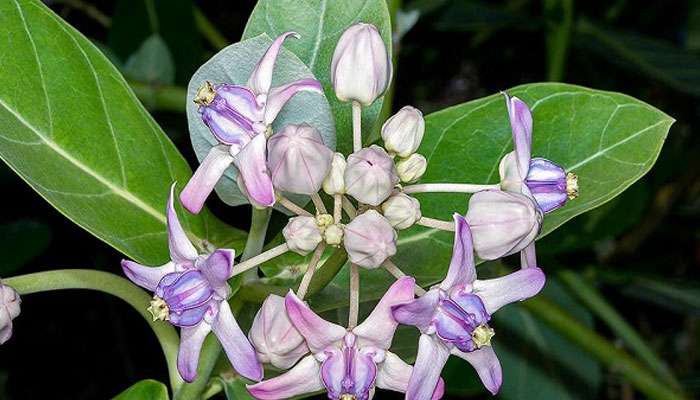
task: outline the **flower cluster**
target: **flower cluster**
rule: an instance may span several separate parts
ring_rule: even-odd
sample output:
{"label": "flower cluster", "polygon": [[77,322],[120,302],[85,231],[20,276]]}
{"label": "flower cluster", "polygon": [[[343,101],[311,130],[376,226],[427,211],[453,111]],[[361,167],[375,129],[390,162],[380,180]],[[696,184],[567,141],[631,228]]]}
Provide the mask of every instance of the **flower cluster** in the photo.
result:
{"label": "flower cluster", "polygon": [[[504,305],[535,296],[545,285],[545,276],[537,264],[534,244],[545,214],[555,210],[577,195],[576,177],[549,160],[531,157],[532,116],[525,102],[504,93],[515,149],[500,161],[500,184],[416,183],[426,171],[428,160],[417,152],[425,133],[425,122],[420,110],[408,105],[386,120],[381,129],[382,145],[362,146],[361,112],[383,94],[391,79],[391,62],[379,32],[374,26],[360,23],[351,27],[341,36],[332,59],[331,80],[338,100],[351,103],[353,118],[353,152],[346,156],[327,147],[316,128],[308,124],[287,125],[275,132],[271,124],[288,100],[300,91],[321,91],[320,83],[310,78],[271,89],[275,60],[286,37],[298,35],[289,31],[276,39],[258,63],[246,86],[205,82],[194,100],[199,106],[202,121],[220,143],[213,147],[179,197],[186,210],[197,213],[225,170],[233,166],[238,170],[238,185],[254,207],[280,206],[295,214],[283,229],[284,243],[234,266],[234,250],[221,249],[200,253],[185,236],[174,209],[174,186],[166,209],[171,261],[155,269],[124,260],[122,269],[133,282],[155,293],[149,309],[155,318],[180,327],[182,340],[178,361],[179,372],[187,382],[196,378],[199,351],[206,336],[212,330],[221,343],[235,371],[256,382],[247,389],[257,399],[284,399],[325,389],[331,399],[369,400],[377,387],[402,392],[411,400],[440,399],[445,389],[440,373],[451,353],[473,365],[486,388],[495,395],[502,382],[501,368],[491,342],[495,332],[490,324],[492,315]],[[247,336],[241,331],[227,302],[231,292],[226,280],[290,250],[302,255],[313,254],[297,290],[282,297],[270,294],[258,312]],[[453,254],[445,279],[426,292],[392,262],[400,232],[415,225],[454,232]],[[342,246],[348,255],[350,274],[349,320],[343,326],[324,320],[303,300],[326,248]],[[455,214],[452,222],[423,217],[419,200],[412,194],[430,192],[472,193],[466,215]],[[364,322],[358,325],[359,289],[359,268],[386,270],[397,278]],[[521,269],[497,279],[478,280],[475,268],[475,254],[486,261],[521,252]],[[421,333],[415,364],[411,366],[389,350],[398,324],[415,326]],[[314,203],[315,214],[291,201],[283,193],[308,195]],[[267,380],[263,380],[263,362],[287,372]],[[332,208],[325,207],[323,192]]]}

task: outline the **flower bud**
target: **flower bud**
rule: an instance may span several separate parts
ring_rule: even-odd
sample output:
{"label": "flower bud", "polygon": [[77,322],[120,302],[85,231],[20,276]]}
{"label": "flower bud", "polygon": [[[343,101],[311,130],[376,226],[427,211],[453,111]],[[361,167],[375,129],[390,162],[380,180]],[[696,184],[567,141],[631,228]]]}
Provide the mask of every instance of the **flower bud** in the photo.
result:
{"label": "flower bud", "polygon": [[322,239],[321,233],[314,217],[308,216],[298,216],[290,219],[288,223],[282,231],[283,235],[290,250],[302,255],[306,255],[315,249]]}
{"label": "flower bud", "polygon": [[265,300],[255,317],[248,335],[255,349],[258,360],[263,363],[269,363],[280,369],[289,369],[303,356],[309,352],[305,340],[291,322],[286,312],[284,297],[271,294]]}
{"label": "flower bud", "polygon": [[334,224],[327,227],[324,233],[324,238],[327,244],[333,246],[338,247],[342,242],[344,233],[343,228],[341,224]]}
{"label": "flower bud", "polygon": [[388,197],[399,180],[393,161],[386,152],[385,150],[378,146],[372,145],[371,147],[362,149],[348,156],[348,161],[344,176],[346,184],[346,191],[358,201],[364,203],[374,206],[378,206]]}
{"label": "flower bud", "polygon": [[382,204],[381,208],[384,216],[394,228],[401,230],[402,229],[407,229],[420,219],[422,215],[420,208],[420,204],[418,200],[403,193],[394,193]]}
{"label": "flower bud", "polygon": [[473,194],[469,202],[469,207],[466,217],[473,235],[474,248],[479,257],[486,260],[491,260],[519,252],[532,242],[539,233],[542,220],[542,213],[531,198],[523,194],[496,190],[487,190]]}
{"label": "flower bud", "polygon": [[337,194],[344,194],[345,190],[344,175],[346,167],[346,162],[343,154],[336,152],[333,156],[329,173],[328,173],[323,182],[323,188],[324,192],[331,196]]}
{"label": "flower bud", "polygon": [[411,106],[405,106],[394,115],[387,120],[382,127],[381,136],[384,141],[385,147],[390,154],[395,154],[401,157],[407,157],[414,153],[419,147],[423,137],[425,128],[425,124],[422,112]]}
{"label": "flower bud", "polygon": [[292,193],[305,194],[310,194],[318,192],[330,168],[333,152],[324,143],[318,130],[306,123],[298,125],[287,125],[279,132],[273,135],[268,141],[268,166],[271,174],[274,187],[280,190]]}
{"label": "flower bud", "polygon": [[396,166],[400,180],[405,183],[411,183],[420,179],[426,171],[427,161],[425,157],[419,154],[415,153],[406,158],[398,162]]}
{"label": "flower bud", "polygon": [[12,320],[20,314],[20,309],[21,299],[17,292],[11,287],[3,284],[0,279],[0,345],[5,343],[12,336],[13,326]]}
{"label": "flower bud", "polygon": [[331,79],[337,98],[342,101],[357,101],[366,106],[370,105],[387,89],[392,73],[391,61],[383,40],[374,25],[363,23],[357,23],[346,30],[339,39],[333,55],[331,67]]}
{"label": "flower bud", "polygon": [[396,246],[397,234],[385,217],[374,210],[370,210],[354,218],[345,228],[344,240],[343,242],[349,258],[351,262],[363,267],[370,269],[377,268],[388,258],[396,254]]}

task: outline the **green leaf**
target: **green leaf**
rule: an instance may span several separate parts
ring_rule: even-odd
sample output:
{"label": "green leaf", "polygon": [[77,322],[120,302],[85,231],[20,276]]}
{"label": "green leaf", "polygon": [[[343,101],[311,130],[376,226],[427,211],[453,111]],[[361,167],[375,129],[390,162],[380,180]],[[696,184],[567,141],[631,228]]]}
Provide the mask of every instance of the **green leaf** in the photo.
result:
{"label": "green leaf", "polygon": [[162,383],[155,380],[147,379],[138,382],[112,399],[115,400],[168,400],[169,398],[167,387]]}
{"label": "green leaf", "polygon": [[39,221],[28,219],[20,219],[20,220],[0,225],[0,235],[3,239],[0,243],[0,252],[3,256],[2,263],[0,263],[0,277],[4,276],[6,277],[11,275],[25,264],[45,251],[48,247],[51,240],[51,230],[47,225]]}
{"label": "green leaf", "polygon": [[[299,1],[295,0],[261,0],[256,5],[245,28],[243,39],[248,39],[264,33],[273,38],[287,31],[297,31],[302,39],[294,41],[290,40],[286,46],[306,64],[323,86],[334,116],[338,138],[338,151],[346,153],[351,150],[352,142],[351,107],[349,103],[340,103],[335,96],[330,80],[330,65],[337,41],[348,27],[358,22],[375,24],[381,34],[391,55],[391,24],[389,14],[385,0],[348,0],[344,1],[322,0]],[[373,129],[382,106],[383,98],[379,98],[371,107],[363,109],[363,137],[370,141],[378,138],[378,129]]]}
{"label": "green leaf", "polygon": [[175,66],[169,49],[167,45],[159,35],[155,34],[147,38],[136,52],[129,57],[124,67],[124,73],[129,78],[146,83],[155,84],[173,84],[175,76]]}
{"label": "green leaf", "polygon": [[[175,181],[184,186],[192,172],[180,153],[141,105],[117,70],[94,45],[38,1],[14,0],[0,3],[0,52],[14,55],[0,60],[0,148],[0,157],[44,198],[68,218],[133,259],[153,265],[166,261],[168,252],[164,210],[170,184]],[[243,234],[221,223],[207,211],[196,217],[181,213],[183,225],[196,244],[206,240],[219,246],[242,248]]]}
{"label": "green leaf", "polygon": [[[187,103],[187,114],[192,145],[199,160],[203,160],[213,146],[219,144],[209,129],[203,122],[197,106],[193,101],[197,91],[205,81],[245,85],[259,60],[273,41],[267,35],[263,34],[257,37],[240,42],[227,47],[215,55],[196,72],[188,84]],[[273,131],[280,131],[285,125],[306,122],[320,131],[325,144],[331,148],[335,148],[335,130],[333,120],[328,102],[323,94],[308,92],[300,92],[287,103],[273,124]],[[291,52],[283,48],[279,55],[275,65],[272,84],[274,87],[304,78],[313,78],[311,71]],[[248,200],[241,193],[236,182],[237,171],[231,165],[216,186],[216,192],[223,201],[230,205],[247,204]]]}
{"label": "green leaf", "polygon": [[679,91],[700,97],[700,57],[687,50],[670,43],[633,33],[606,29],[596,26],[589,22],[582,20],[577,27],[577,34],[578,45],[590,50],[610,62],[635,74],[643,74],[660,81]]}
{"label": "green leaf", "polygon": [[254,400],[254,398],[250,395],[245,387],[246,383],[240,379],[218,379],[223,387],[225,395],[228,400]]}

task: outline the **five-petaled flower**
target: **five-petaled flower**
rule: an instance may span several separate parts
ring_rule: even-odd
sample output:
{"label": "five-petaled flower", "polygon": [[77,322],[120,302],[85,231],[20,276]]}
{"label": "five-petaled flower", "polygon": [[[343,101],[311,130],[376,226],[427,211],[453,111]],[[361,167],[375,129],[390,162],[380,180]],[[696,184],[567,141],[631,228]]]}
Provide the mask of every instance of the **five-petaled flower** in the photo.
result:
{"label": "five-petaled flower", "polygon": [[[397,323],[391,316],[391,305],[407,301],[413,298],[415,283],[413,278],[405,277],[400,279],[391,286],[365,321],[353,329],[348,329],[324,320],[316,314],[291,291],[286,297],[286,307],[289,318],[307,342],[312,354],[301,359],[297,365],[287,372],[279,376],[248,387],[249,392],[258,399],[286,399],[299,395],[326,389],[331,400],[347,399],[366,400],[372,396],[375,387],[402,392],[406,391],[413,368],[389,350]],[[444,384],[436,379],[432,386],[429,398],[439,399],[443,394]]]}
{"label": "five-petaled flower", "polygon": [[284,40],[289,36],[299,37],[295,32],[286,32],[275,39],[258,63],[248,81],[247,86],[224,84],[213,85],[206,81],[193,100],[200,106],[199,111],[204,122],[209,128],[220,144],[211,149],[181,194],[181,200],[186,209],[197,214],[202,208],[204,202],[228,167],[233,163],[238,171],[238,183],[241,190],[248,197],[252,204],[261,207],[270,207],[276,202],[273,184],[267,164],[267,139],[272,134],[270,126],[286,103],[296,94],[302,91],[323,92],[320,83],[313,79],[302,79],[275,88],[271,88],[274,65]]}
{"label": "five-petaled flower", "polygon": [[495,331],[488,325],[492,315],[504,305],[534,296],[541,290],[545,282],[544,273],[539,268],[532,266],[496,279],[477,280],[475,267],[470,228],[465,219],[455,213],[455,236],[452,258],[445,280],[417,299],[392,306],[393,316],[399,323],[416,326],[421,331],[416,362],[406,393],[407,400],[425,400],[430,399],[437,384],[442,370],[450,354],[456,355],[473,365],[486,388],[493,394],[498,393],[502,380],[501,366],[490,343]]}
{"label": "five-petaled flower", "polygon": [[185,381],[192,382],[196,377],[200,350],[206,337],[212,330],[220,341],[232,365],[241,375],[254,380],[262,379],[263,371],[253,348],[235,320],[227,300],[230,295],[230,288],[227,281],[233,274],[234,250],[220,249],[208,254],[200,255],[187,237],[178,219],[174,206],[174,184],[167,205],[167,221],[168,239],[171,261],[159,267],[148,267],[129,260],[122,260],[122,267],[128,278],[138,285],[153,292],[154,296],[149,308],[155,320],[168,320],[171,324],[181,328],[181,341],[177,363],[179,373]]}

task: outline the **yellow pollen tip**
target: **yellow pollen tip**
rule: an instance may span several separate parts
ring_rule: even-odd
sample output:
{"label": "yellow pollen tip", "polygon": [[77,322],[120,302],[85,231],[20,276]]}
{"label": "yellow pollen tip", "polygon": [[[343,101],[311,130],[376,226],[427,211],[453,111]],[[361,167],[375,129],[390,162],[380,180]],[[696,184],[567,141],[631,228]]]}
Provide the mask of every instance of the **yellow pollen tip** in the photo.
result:
{"label": "yellow pollen tip", "polygon": [[578,179],[577,175],[572,172],[568,172],[566,176],[566,187],[568,199],[573,200],[577,198],[579,194]]}
{"label": "yellow pollen tip", "polygon": [[206,81],[198,90],[193,100],[197,104],[203,106],[207,106],[211,104],[216,96],[216,92],[213,86],[210,81]]}
{"label": "yellow pollen tip", "polygon": [[347,394],[343,394],[340,396],[340,400],[356,400],[356,397],[353,395]]}
{"label": "yellow pollen tip", "polygon": [[485,346],[491,346],[491,338],[495,335],[495,331],[487,325],[483,324],[475,329],[472,333],[472,339],[477,349],[481,348]]}
{"label": "yellow pollen tip", "polygon": [[157,296],[154,296],[150,303],[150,305],[147,309],[151,314],[153,318],[153,321],[159,321],[157,320],[165,321],[169,320],[169,308],[166,302],[161,298]]}

